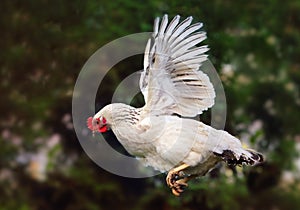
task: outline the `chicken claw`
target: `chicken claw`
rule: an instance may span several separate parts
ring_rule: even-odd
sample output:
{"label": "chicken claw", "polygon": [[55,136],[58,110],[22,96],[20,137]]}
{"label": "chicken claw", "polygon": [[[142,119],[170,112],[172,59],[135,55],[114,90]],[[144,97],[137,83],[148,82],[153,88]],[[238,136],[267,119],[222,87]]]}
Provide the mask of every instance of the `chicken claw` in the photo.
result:
{"label": "chicken claw", "polygon": [[176,196],[179,196],[184,190],[188,185],[186,182],[188,181],[188,178],[183,176],[185,175],[182,170],[190,166],[186,164],[183,164],[179,166],[169,171],[169,172],[166,178],[167,185],[172,189],[172,193]]}
{"label": "chicken claw", "polygon": [[172,188],[172,192],[175,196],[179,196],[181,192],[182,193],[188,185],[186,182],[188,181],[188,178],[183,178],[181,179],[180,179],[176,181],[175,182]]}

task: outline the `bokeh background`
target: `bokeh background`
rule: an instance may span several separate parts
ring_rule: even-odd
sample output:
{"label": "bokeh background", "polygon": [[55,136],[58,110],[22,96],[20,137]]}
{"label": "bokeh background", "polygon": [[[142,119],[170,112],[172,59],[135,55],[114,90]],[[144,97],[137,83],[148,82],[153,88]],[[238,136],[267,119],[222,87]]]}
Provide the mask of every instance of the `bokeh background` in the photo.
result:
{"label": "bokeh background", "polygon": [[[242,1],[219,0],[209,1],[193,0],[187,1],[173,0],[167,1],[117,0],[113,1],[95,0],[25,0],[1,0],[0,5],[0,69],[0,98],[0,210],[51,210],[156,209],[170,210],[215,209],[277,209],[300,209],[300,125],[299,121],[300,113],[300,1],[260,0]],[[209,55],[219,74],[224,86],[227,99],[227,120],[225,130],[239,137],[245,145],[261,151],[266,157],[266,163],[256,167],[231,167],[220,165],[208,175],[191,183],[188,190],[179,198],[173,196],[165,184],[164,175],[142,179],[133,179],[116,176],[105,171],[92,162],[82,149],[73,130],[71,106],[73,88],[77,77],[86,60],[99,48],[110,41],[128,34],[151,31],[154,18],[168,12],[170,17],[179,14],[184,17],[192,15],[195,21],[202,21],[209,38],[204,42],[210,46]],[[101,96],[97,100],[97,109],[110,102],[114,90],[123,78],[142,67],[142,56],[136,56],[117,65],[107,76],[105,85],[101,88]],[[124,153],[111,132],[105,136],[115,148]],[[144,102],[137,97],[131,104],[141,106]],[[209,112],[204,115],[204,121],[209,119]]]}

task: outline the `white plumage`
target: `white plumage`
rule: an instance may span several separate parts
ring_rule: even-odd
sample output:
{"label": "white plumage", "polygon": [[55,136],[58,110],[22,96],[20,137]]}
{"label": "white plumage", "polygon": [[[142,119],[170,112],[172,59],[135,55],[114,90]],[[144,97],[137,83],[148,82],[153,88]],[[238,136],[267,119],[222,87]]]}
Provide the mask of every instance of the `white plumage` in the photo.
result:
{"label": "white plumage", "polygon": [[95,116],[88,119],[88,127],[94,131],[104,132],[110,127],[118,139],[128,152],[135,156],[145,164],[163,172],[168,172],[167,183],[175,195],[179,195],[188,180],[196,176],[202,176],[215,166],[215,164],[222,160],[230,164],[253,164],[264,161],[262,155],[254,151],[243,149],[239,140],[223,130],[217,130],[201,122],[183,117],[194,117],[214,105],[215,91],[207,75],[198,69],[207,58],[208,47],[197,45],[206,38],[205,32],[198,30],[202,27],[202,23],[196,23],[192,25],[192,16],[180,22],[180,16],[175,16],[168,25],[168,16],[164,15],[160,24],[157,17],[154,24],[153,41],[149,39],[146,45],[144,60],[144,68],[140,80],[140,88],[144,96],[146,104],[142,109],[119,103],[108,105],[99,111]]}
{"label": "white plumage", "polygon": [[176,113],[182,116],[192,117],[211,107],[214,103],[215,94],[214,89],[207,76],[199,70],[201,63],[207,59],[206,51],[208,51],[208,46],[195,46],[206,38],[206,33],[197,31],[202,27],[201,23],[190,25],[192,21],[192,16],[179,23],[179,16],[175,16],[167,28],[168,18],[166,14],[162,20],[161,26],[159,28],[159,17],[155,20],[153,37],[155,42],[150,50],[151,39],[148,41],[145,52],[144,63],[144,70],[140,79],[140,87],[144,95],[146,103],[144,109],[156,115],[172,114]]}

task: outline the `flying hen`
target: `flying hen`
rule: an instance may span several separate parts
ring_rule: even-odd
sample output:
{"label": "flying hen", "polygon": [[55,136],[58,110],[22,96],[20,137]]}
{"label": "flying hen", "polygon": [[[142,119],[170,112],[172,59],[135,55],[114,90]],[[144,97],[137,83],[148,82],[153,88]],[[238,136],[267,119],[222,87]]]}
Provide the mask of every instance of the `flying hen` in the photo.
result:
{"label": "flying hen", "polygon": [[163,172],[168,172],[166,180],[174,195],[180,195],[187,185],[187,181],[193,178],[204,175],[215,166],[218,162],[223,161],[229,164],[237,165],[246,164],[253,165],[263,161],[263,155],[253,150],[243,148],[239,140],[223,130],[217,130],[203,123],[190,118],[201,113],[214,105],[215,91],[207,75],[198,69],[207,58],[208,46],[198,46],[206,37],[206,33],[201,31],[202,23],[192,24],[192,17],[185,18],[182,22],[177,14],[168,25],[168,16],[164,15],[160,24],[160,18],[155,19],[152,45],[150,38],[147,43],[144,56],[144,68],[140,80],[140,88],[144,96],[145,104],[142,108],[137,108],[121,103],[108,104],[92,117],[88,118],[87,122],[88,128],[94,132],[106,132],[109,128],[113,131],[119,141],[127,151],[145,164]]}

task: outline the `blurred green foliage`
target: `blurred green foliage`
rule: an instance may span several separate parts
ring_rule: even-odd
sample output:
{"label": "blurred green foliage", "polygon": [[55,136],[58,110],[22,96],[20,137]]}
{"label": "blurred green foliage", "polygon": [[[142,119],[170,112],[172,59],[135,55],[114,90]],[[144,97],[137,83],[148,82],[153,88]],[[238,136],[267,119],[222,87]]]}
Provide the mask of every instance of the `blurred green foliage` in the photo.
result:
{"label": "blurred green foliage", "polygon": [[[0,48],[0,93],[1,97],[0,110],[1,143],[0,152],[0,210],[59,209],[86,210],[117,209],[178,209],[182,210],[201,209],[300,209],[299,160],[300,126],[299,120],[300,114],[300,59],[300,1],[258,0],[247,1],[239,0],[232,1],[228,0],[203,1],[199,0],[182,1],[176,0],[165,1],[117,0],[113,1],[95,0],[39,0],[1,0],[0,5],[0,23],[1,31]],[[154,18],[168,12],[170,17],[179,14],[184,17],[192,15],[196,21],[202,21],[208,34],[207,43],[210,47],[210,58],[219,72],[224,86],[228,104],[226,130],[244,140],[249,146],[257,148],[265,154],[267,161],[264,165],[252,168],[230,168],[223,166],[216,169],[208,176],[192,182],[188,190],[179,198],[173,197],[164,183],[164,175],[146,179],[133,179],[118,177],[103,170],[93,163],[82,150],[72,127],[71,110],[72,91],[77,77],[83,65],[90,55],[104,44],[122,36],[133,33],[151,31]],[[117,84],[134,70],[141,69],[141,58],[124,63],[115,71],[108,75],[110,82],[101,98],[100,105],[108,103]],[[135,103],[141,105],[139,100]]]}

